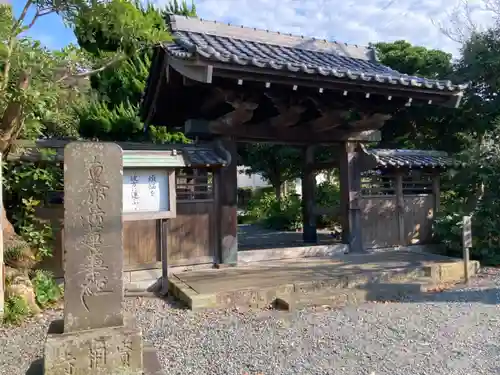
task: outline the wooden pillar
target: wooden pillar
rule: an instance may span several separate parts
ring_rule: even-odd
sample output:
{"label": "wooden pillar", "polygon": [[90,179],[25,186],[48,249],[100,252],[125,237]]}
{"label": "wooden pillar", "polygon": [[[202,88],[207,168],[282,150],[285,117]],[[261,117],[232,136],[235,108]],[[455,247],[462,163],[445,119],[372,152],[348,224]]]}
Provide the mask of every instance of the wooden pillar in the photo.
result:
{"label": "wooden pillar", "polygon": [[342,142],[340,153],[340,180],[342,220],[342,242],[349,245],[349,251],[355,253],[363,252],[361,218],[361,211],[359,205],[359,201],[361,194],[361,173],[356,151],[356,143],[350,142]]}
{"label": "wooden pillar", "polygon": [[228,265],[236,265],[238,256],[237,227],[237,145],[235,141],[231,140],[225,140],[220,142],[222,146],[231,156],[231,163],[216,172],[216,190],[215,195],[217,210],[216,208],[217,226],[216,233],[218,245],[218,256],[220,263]]}
{"label": "wooden pillar", "polygon": [[398,223],[398,230],[399,246],[406,246],[407,244],[405,231],[404,218],[405,209],[404,208],[403,180],[403,173],[400,171],[396,171],[395,178],[395,190],[396,208],[396,212]]}
{"label": "wooden pillar", "polygon": [[167,219],[158,219],[157,222],[158,244],[160,252],[160,256],[162,269],[162,273],[160,294],[164,296],[168,294],[169,290],[169,282],[168,273],[169,269],[168,262],[168,257],[169,253],[168,248],[168,233],[169,225]]}
{"label": "wooden pillar", "polygon": [[433,218],[435,218],[438,211],[439,211],[440,207],[440,176],[439,172],[437,172],[433,175],[432,186],[432,191],[434,199],[433,214]]}
{"label": "wooden pillar", "polygon": [[303,241],[306,243],[317,243],[317,236],[316,219],[314,211],[315,201],[315,186],[316,184],[315,173],[312,167],[314,160],[314,146],[308,146],[304,148],[304,160],[302,180],[302,202],[303,224]]}

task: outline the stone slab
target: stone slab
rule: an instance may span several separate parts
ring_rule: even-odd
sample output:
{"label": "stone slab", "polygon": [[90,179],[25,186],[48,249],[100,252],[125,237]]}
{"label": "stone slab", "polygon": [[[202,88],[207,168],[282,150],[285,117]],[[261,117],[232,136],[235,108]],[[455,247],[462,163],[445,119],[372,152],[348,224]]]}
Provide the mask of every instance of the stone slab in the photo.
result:
{"label": "stone slab", "polygon": [[138,375],[143,373],[143,345],[141,329],[136,327],[133,319],[125,319],[125,326],[104,328],[70,333],[62,333],[62,321],[54,322],[47,337],[44,350],[44,375]]}
{"label": "stone slab", "polygon": [[[459,282],[463,274],[463,263],[459,260],[438,255],[412,252],[396,251],[360,255],[348,254],[329,259],[312,258],[297,260],[284,260],[244,266],[226,269],[185,272],[172,275],[169,283],[171,294],[186,303],[192,310],[235,307],[245,307],[260,308],[268,306],[278,298],[293,304],[295,300],[308,295],[315,301],[320,294],[326,293],[330,302],[335,305],[353,301],[397,299],[402,295],[418,293],[423,285],[441,283],[449,279]],[[470,274],[474,275],[480,265],[475,264]]]}
{"label": "stone slab", "polygon": [[64,332],[70,332],[123,325],[122,303],[124,298],[124,292],[122,275],[123,265],[122,207],[123,184],[122,150],[118,145],[111,143],[73,142],[65,147],[64,178],[65,201],[64,206],[65,288],[64,311]]}

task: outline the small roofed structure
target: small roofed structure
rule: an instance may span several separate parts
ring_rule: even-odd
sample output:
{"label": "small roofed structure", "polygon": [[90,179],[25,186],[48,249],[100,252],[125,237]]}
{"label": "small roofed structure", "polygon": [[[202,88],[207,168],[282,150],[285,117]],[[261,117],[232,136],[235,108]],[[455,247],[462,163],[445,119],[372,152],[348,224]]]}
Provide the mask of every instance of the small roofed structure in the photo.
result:
{"label": "small roofed structure", "polygon": [[[223,151],[218,149],[212,145],[178,144],[157,144],[130,142],[116,142],[123,150],[124,164],[133,164],[140,167],[142,163],[148,162],[147,166],[151,166],[151,162],[161,163],[162,165],[168,163],[177,168],[186,167],[196,168],[215,167],[225,167],[229,161]],[[54,162],[63,163],[64,159],[64,147],[70,142],[77,139],[42,139],[35,141],[16,141],[14,147],[8,156],[8,160],[19,160],[29,162],[49,161]]]}
{"label": "small roofed structure", "polygon": [[362,211],[363,242],[364,246],[372,248],[399,246],[404,246],[429,243],[432,239],[432,223],[440,203],[440,175],[448,169],[460,167],[460,162],[441,151],[413,150],[367,149],[363,148],[360,152],[362,167],[360,207]]}
{"label": "small roofed structure", "polygon": [[302,182],[304,242],[317,243],[314,208],[315,172],[315,147],[321,144],[329,146],[339,151],[338,163],[340,167],[343,228],[342,238],[352,252],[363,252],[359,198],[361,191],[361,169],[359,144],[380,141],[380,129],[391,116],[405,106],[421,105],[458,106],[466,86],[443,80],[430,79],[403,74],[379,63],[374,48],[327,41],[181,16],[171,15],[168,22],[175,41],[159,45],[155,50],[148,80],[141,107],[141,116],[145,123],[184,131],[187,136],[207,141],[219,140],[224,149],[231,154],[232,163],[221,169],[223,184],[219,186],[221,201],[221,259],[224,264],[237,264],[237,199],[236,142],[267,142],[294,145],[302,148],[304,161]]}
{"label": "small roofed structure", "polygon": [[372,159],[376,164],[378,169],[398,169],[402,168],[415,169],[421,168],[426,169],[445,169],[459,165],[459,162],[455,159],[449,156],[448,153],[442,151],[426,150],[398,149],[363,149],[363,153],[368,159]]}

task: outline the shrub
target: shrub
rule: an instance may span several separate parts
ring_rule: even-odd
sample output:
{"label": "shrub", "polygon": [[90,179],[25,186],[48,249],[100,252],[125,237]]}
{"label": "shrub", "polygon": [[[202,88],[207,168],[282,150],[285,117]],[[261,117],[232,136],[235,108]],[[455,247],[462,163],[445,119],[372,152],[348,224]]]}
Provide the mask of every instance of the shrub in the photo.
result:
{"label": "shrub", "polygon": [[334,209],[338,208],[338,213],[334,213],[322,215],[317,215],[317,224],[318,228],[330,228],[340,224],[340,189],[338,185],[329,181],[325,181],[317,186],[315,194],[315,203],[317,207],[326,207]]}
{"label": "shrub", "polygon": [[32,279],[37,304],[42,308],[46,308],[52,305],[58,301],[61,297],[61,290],[55,281],[53,277],[52,273],[42,270],[36,270]]}
{"label": "shrub", "polygon": [[434,232],[437,240],[445,245],[447,255],[461,257],[463,253],[462,238],[462,224],[463,216],[472,214],[472,247],[470,251],[471,258],[479,260],[486,265],[500,265],[500,227],[498,227],[500,215],[500,202],[497,200],[492,201],[486,199],[476,206],[472,213],[468,213],[463,210],[464,205],[456,204],[445,206],[438,214],[434,223]]}
{"label": "shrub", "polygon": [[[302,227],[302,209],[301,198],[293,192],[283,196],[279,204],[277,200],[273,188],[263,188],[256,191],[247,204],[247,211],[242,215],[238,215],[238,223],[242,224],[251,223],[259,223],[270,229],[283,230],[295,230]],[[319,184],[316,190],[316,206],[325,207],[340,208],[340,191],[338,185],[328,182],[324,182]],[[319,215],[317,218],[317,224],[318,228],[333,227],[337,225],[340,221],[339,217],[340,209],[338,213],[334,213],[326,215]]]}
{"label": "shrub", "polygon": [[244,188],[238,188],[237,191],[237,196],[238,208],[242,209],[246,209],[248,205],[249,200],[251,199],[254,194],[254,190],[251,188],[246,187]]}
{"label": "shrub", "polygon": [[471,258],[480,260],[482,264],[500,265],[500,192],[498,188],[498,182],[500,178],[500,119],[495,122],[493,130],[476,139],[466,137],[469,146],[456,157],[462,162],[461,167],[450,174],[449,186],[452,190],[443,196],[443,203],[435,221],[434,229],[437,239],[445,244],[449,255],[462,256],[462,240],[461,236],[463,215],[468,215],[472,216],[472,239]]}
{"label": "shrub", "polygon": [[30,310],[27,303],[23,297],[15,295],[9,297],[5,300],[3,322],[9,324],[17,325],[21,324],[24,319],[30,315]]}
{"label": "shrub", "polygon": [[278,230],[284,230],[289,231],[298,229],[302,227],[301,199],[295,194],[290,194],[282,197],[281,203],[276,200],[276,198],[270,203],[265,213],[264,219],[262,221],[263,225],[268,228]]}
{"label": "shrub", "polygon": [[[17,232],[29,245],[36,253],[38,260],[52,255],[52,227],[38,219],[36,215],[36,209],[42,205],[48,192],[62,189],[63,179],[63,171],[57,164],[48,162],[37,165],[33,163],[21,162],[4,163],[4,187],[6,206],[9,217]],[[48,161],[55,155],[47,150],[45,157]]]}

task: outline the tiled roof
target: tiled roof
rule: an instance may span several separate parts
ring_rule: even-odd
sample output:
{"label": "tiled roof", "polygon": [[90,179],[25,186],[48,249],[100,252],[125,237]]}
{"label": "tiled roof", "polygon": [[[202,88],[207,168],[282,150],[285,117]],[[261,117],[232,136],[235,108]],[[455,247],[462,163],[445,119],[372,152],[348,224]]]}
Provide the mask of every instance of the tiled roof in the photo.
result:
{"label": "tiled roof", "polygon": [[447,167],[458,166],[458,161],[448,156],[446,152],[437,151],[417,150],[387,149],[367,149],[367,153],[374,156],[379,167],[407,167],[416,168],[429,167],[433,168],[440,167]]}
{"label": "tiled roof", "polygon": [[174,43],[163,45],[167,52],[176,58],[185,59],[203,58],[211,61],[276,70],[372,83],[377,83],[452,92],[463,91],[468,85],[455,85],[451,81],[428,79],[400,73],[377,62],[373,48],[315,39],[230,25],[181,16],[170,16],[170,24],[174,38]]}
{"label": "tiled roof", "polygon": [[[208,146],[204,146],[188,144],[168,144],[166,145],[130,142],[115,142],[124,150],[124,159],[131,160],[139,159],[138,156],[153,155],[160,158],[169,159],[169,163],[175,167],[193,167],[224,166],[229,162],[219,155],[214,148]],[[47,140],[39,140],[34,143],[30,141],[24,142],[18,141],[13,151],[9,155],[8,160],[34,161],[49,160],[60,162],[64,161],[64,146],[72,141],[68,139],[49,139]],[[47,148],[53,150],[53,152],[46,153]]]}

